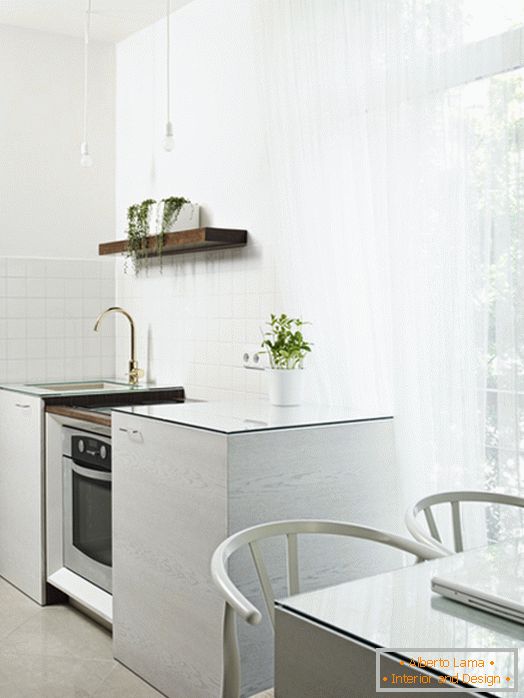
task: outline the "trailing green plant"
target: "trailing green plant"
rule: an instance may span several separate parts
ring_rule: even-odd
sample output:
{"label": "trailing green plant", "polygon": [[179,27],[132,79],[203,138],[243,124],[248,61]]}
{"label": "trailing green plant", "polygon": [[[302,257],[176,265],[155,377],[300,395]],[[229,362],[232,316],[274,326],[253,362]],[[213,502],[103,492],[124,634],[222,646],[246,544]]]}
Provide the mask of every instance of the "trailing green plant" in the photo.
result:
{"label": "trailing green plant", "polygon": [[[129,206],[127,214],[127,248],[126,259],[131,259],[136,275],[147,264],[149,249],[148,241],[153,206],[157,203],[154,199],[146,199],[142,203]],[[189,200],[184,197],[168,197],[161,200],[162,206],[157,208],[156,229],[156,249],[162,270],[162,256],[164,247],[165,233],[170,232],[169,227],[176,222],[184,204],[191,204]]]}
{"label": "trailing green plant", "polygon": [[298,318],[291,318],[284,314],[279,315],[271,314],[270,322],[266,323],[271,328],[263,334],[262,347],[269,356],[270,364],[273,369],[291,369],[302,368],[302,364],[307,354],[311,352],[311,344],[305,340],[301,328],[308,323]]}
{"label": "trailing green plant", "polygon": [[184,197],[168,197],[161,200],[162,206],[162,215],[157,237],[157,251],[161,262],[164,243],[164,237],[165,233],[169,232],[168,227],[177,220],[181,210],[184,204],[190,204],[191,202]]}
{"label": "trailing green plant", "polygon": [[184,197],[168,197],[161,200],[163,207],[162,211],[161,232],[169,232],[168,227],[171,222],[176,222],[179,214],[184,204],[189,204],[192,202]]}
{"label": "trailing green plant", "polygon": [[157,202],[152,199],[146,199],[142,203],[132,205],[128,208],[127,217],[127,252],[126,257],[132,259],[133,267],[136,274],[147,264],[148,240],[152,206]]}

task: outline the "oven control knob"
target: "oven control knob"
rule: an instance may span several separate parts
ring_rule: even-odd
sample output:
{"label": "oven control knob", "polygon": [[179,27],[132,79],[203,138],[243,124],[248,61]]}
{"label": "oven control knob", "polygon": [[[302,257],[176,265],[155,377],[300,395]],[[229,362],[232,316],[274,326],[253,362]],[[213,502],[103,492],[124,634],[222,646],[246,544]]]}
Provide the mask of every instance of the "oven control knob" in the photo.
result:
{"label": "oven control knob", "polygon": [[105,460],[107,456],[107,449],[105,445],[101,445],[99,453],[100,453],[100,458],[103,460]]}
{"label": "oven control knob", "polygon": [[78,442],[78,449],[82,454],[85,450],[85,443],[81,438]]}

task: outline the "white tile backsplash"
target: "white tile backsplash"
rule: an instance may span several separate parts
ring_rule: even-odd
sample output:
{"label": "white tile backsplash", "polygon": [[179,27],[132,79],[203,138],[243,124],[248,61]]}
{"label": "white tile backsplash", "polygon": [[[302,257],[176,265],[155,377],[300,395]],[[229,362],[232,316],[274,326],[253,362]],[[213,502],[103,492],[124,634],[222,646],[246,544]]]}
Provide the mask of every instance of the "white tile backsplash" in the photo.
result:
{"label": "white tile backsplash", "polygon": [[99,312],[114,303],[114,260],[93,260],[0,257],[0,382],[19,382],[81,379],[113,376],[115,361],[115,338],[114,321],[109,317],[96,335],[92,328]]}
{"label": "white tile backsplash", "polygon": [[[117,259],[116,282],[116,302],[129,310],[135,319],[137,328],[137,357],[149,380],[183,385],[191,397],[226,399],[237,397],[262,397],[267,392],[263,372],[243,369],[242,356],[246,346],[260,344],[260,332],[270,313],[279,311],[281,307],[272,255],[252,241],[245,249],[164,257],[162,272],[157,261],[152,260],[148,268],[136,277],[129,268],[125,274],[123,260]],[[125,320],[117,322],[116,375],[125,369],[128,355],[129,329]]]}
{"label": "white tile backsplash", "polygon": [[124,379],[129,357],[129,324],[120,316],[106,317],[98,334],[93,331],[94,318],[104,309],[116,303],[128,309],[135,319],[137,335],[137,358],[148,379],[154,382],[184,385],[189,395],[204,398],[260,397],[267,392],[262,372],[244,370],[241,358],[246,347],[260,344],[260,330],[270,313],[281,309],[272,257],[252,241],[249,248],[164,258],[162,271],[157,260],[152,260],[147,270],[136,277],[130,268],[125,274],[123,259],[88,260],[0,257],[0,382],[58,381],[113,376]]}

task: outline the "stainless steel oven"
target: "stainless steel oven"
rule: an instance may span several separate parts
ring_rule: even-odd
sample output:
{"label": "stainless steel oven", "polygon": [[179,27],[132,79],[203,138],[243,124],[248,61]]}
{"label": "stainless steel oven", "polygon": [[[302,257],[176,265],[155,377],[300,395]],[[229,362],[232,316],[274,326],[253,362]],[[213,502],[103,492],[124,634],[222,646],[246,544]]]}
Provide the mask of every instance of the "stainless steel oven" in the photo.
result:
{"label": "stainless steel oven", "polygon": [[63,552],[64,566],[111,594],[112,588],[112,504],[111,439],[104,435],[64,426],[63,479]]}

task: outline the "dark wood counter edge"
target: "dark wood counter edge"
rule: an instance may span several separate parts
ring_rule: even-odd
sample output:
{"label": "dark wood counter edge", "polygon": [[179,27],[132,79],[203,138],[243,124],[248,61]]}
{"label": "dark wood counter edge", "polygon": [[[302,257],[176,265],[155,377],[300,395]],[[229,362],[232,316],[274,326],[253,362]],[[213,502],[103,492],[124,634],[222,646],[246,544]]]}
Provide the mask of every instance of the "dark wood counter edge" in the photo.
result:
{"label": "dark wood counter edge", "polygon": [[73,407],[56,405],[46,406],[46,413],[49,413],[73,419],[104,426],[111,427],[111,416],[94,412],[89,409],[84,409],[80,407]]}
{"label": "dark wood counter edge", "polygon": [[163,403],[184,402],[185,398],[185,392],[183,387],[169,387],[165,388],[155,388],[145,391],[109,393],[99,394],[83,394],[52,396],[41,396],[45,403],[45,412],[104,426],[111,427],[111,415],[103,414],[93,411],[94,408],[109,406],[114,407],[119,406],[146,405]]}
{"label": "dark wood counter edge", "polygon": [[183,387],[178,386],[176,387],[168,387],[152,388],[149,390],[138,390],[134,392],[131,390],[126,392],[81,394],[63,395],[54,396],[48,394],[38,396],[44,401],[46,405],[80,407],[128,406],[137,405],[147,405],[168,402],[183,402],[185,399],[185,392]]}

